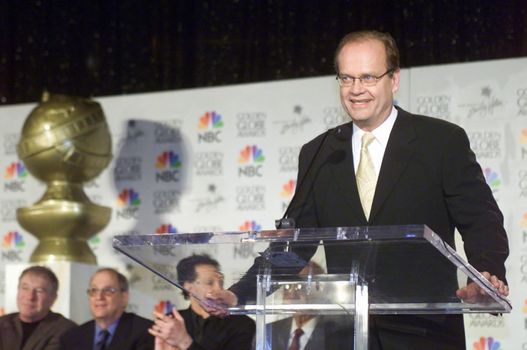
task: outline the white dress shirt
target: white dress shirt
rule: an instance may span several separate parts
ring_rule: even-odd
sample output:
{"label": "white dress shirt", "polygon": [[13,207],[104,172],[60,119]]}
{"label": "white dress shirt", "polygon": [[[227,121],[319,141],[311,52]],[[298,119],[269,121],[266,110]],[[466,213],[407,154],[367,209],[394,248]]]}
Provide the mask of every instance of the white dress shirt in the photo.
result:
{"label": "white dress shirt", "polygon": [[[368,146],[368,151],[372,159],[376,174],[378,176],[390,134],[392,130],[397,117],[397,110],[392,105],[392,109],[387,119],[378,127],[370,132],[375,136],[375,140]],[[354,169],[356,174],[359,165],[361,150],[361,145],[362,137],[365,132],[354,124],[353,123],[352,148],[354,163]]]}

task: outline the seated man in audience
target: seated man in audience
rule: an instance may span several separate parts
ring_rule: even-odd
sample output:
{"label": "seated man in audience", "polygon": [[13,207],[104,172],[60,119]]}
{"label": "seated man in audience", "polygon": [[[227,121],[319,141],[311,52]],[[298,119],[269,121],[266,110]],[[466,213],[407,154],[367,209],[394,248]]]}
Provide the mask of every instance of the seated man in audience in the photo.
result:
{"label": "seated man in audience", "polygon": [[68,331],[61,338],[62,350],[144,350],[154,348],[154,339],[148,332],[148,328],[152,325],[151,321],[132,313],[125,312],[129,299],[127,278],[113,268],[101,268],[91,277],[89,286],[87,290],[91,312],[94,319]]}
{"label": "seated man in audience", "polygon": [[[353,317],[345,315],[319,315],[311,313],[297,312],[292,316],[267,324],[267,344],[271,344],[271,349],[305,350],[332,349],[353,349]],[[283,298],[285,304],[316,304],[327,299],[331,292],[323,288],[319,290],[316,282],[312,282],[312,287],[308,292],[306,286],[301,284],[297,285],[293,284],[285,286]],[[315,275],[324,274],[324,269],[317,263],[311,261],[300,271],[299,276],[304,278],[310,275]]]}
{"label": "seated man in audience", "polygon": [[77,325],[75,323],[49,310],[57,298],[58,280],[56,276],[49,268],[41,266],[31,266],[23,271],[19,278],[17,296],[17,307],[19,312],[5,315],[0,318],[0,350],[55,350],[59,348],[59,337],[65,331]]}
{"label": "seated man in audience", "polygon": [[243,315],[235,315],[222,318],[211,315],[204,310],[199,301],[204,299],[210,292],[223,289],[223,276],[220,271],[219,263],[207,255],[193,255],[181,260],[177,266],[178,282],[185,289],[184,294],[185,298],[190,298],[190,308],[182,310],[173,309],[169,316],[155,311],[155,325],[150,329],[150,333],[156,337],[156,350],[196,350],[200,349],[213,350],[247,350],[252,348],[255,331],[255,322],[250,318]]}

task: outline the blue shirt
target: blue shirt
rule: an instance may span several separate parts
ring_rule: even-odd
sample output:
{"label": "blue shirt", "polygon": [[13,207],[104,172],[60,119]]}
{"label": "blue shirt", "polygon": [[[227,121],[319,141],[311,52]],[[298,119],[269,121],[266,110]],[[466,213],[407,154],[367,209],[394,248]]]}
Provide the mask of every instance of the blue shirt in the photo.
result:
{"label": "blue shirt", "polygon": [[[108,326],[107,330],[108,330],[110,334],[107,340],[106,345],[107,347],[111,342],[112,340],[120,320],[120,318],[118,319]],[[93,350],[96,350],[96,344],[101,340],[102,340],[103,335],[101,331],[103,330],[96,322],[95,324],[95,331],[93,345]]]}

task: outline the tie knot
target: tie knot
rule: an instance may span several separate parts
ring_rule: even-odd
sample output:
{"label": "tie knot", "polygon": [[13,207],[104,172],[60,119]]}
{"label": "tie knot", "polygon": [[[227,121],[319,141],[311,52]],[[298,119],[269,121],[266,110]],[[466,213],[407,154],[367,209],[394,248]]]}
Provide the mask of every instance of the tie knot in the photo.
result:
{"label": "tie knot", "polygon": [[375,136],[370,132],[365,132],[363,136],[362,137],[362,142],[361,146],[363,147],[367,147],[375,140]]}
{"label": "tie knot", "polygon": [[301,328],[297,328],[294,332],[294,337],[297,338],[303,335],[304,333],[304,332]]}

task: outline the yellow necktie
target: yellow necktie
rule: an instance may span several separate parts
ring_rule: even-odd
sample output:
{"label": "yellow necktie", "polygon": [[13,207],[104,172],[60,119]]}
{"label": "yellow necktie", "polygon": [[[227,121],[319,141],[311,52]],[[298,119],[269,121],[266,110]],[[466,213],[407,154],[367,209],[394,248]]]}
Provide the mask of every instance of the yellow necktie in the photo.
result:
{"label": "yellow necktie", "polygon": [[367,131],[362,137],[360,159],[356,175],[357,185],[360,199],[366,218],[369,219],[370,212],[376,185],[377,177],[371,157],[368,151],[368,145],[375,139],[374,135]]}

